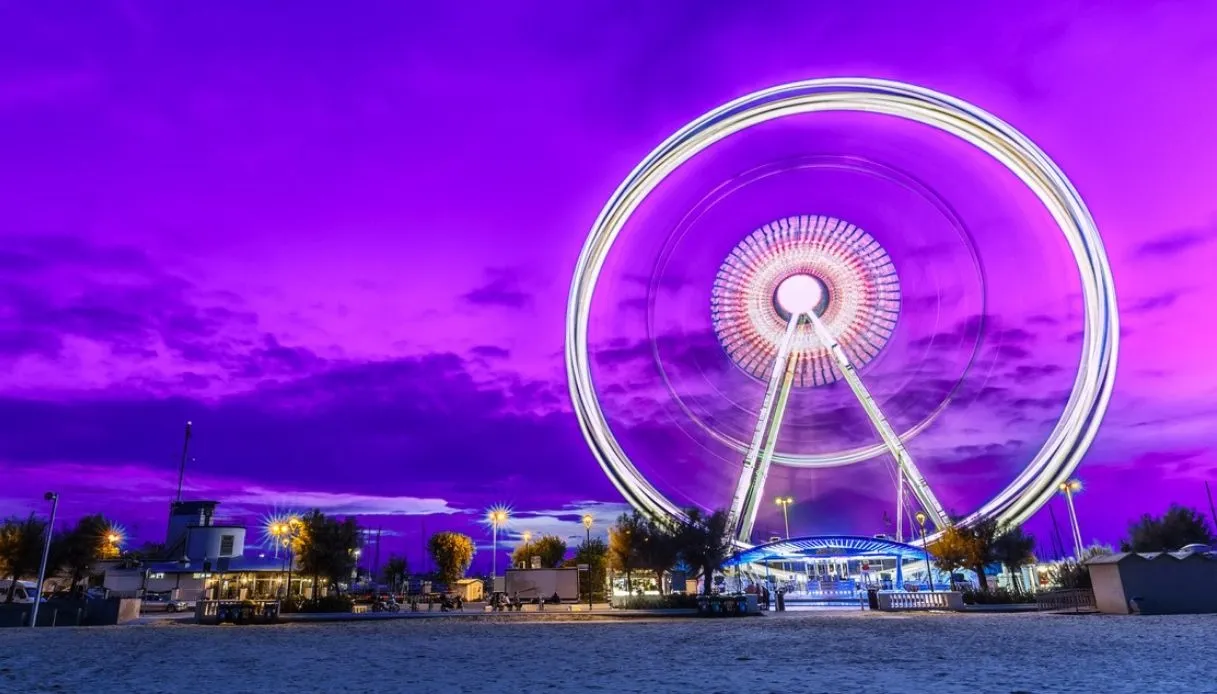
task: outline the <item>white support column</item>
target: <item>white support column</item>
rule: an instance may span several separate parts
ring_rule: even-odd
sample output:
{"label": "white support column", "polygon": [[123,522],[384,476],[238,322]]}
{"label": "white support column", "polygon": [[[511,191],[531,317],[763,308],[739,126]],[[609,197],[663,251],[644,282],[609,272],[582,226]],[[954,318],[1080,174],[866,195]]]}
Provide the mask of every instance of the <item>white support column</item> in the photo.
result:
{"label": "white support column", "polygon": [[950,523],[947,514],[932,492],[901,441],[861,381],[848,357],[837,340],[814,312],[807,314],[821,342],[827,346],[842,372],[844,378],[862,405],[872,423],[897,463],[898,469],[904,473],[918,501],[939,528],[945,527]]}
{"label": "white support column", "polygon": [[796,316],[791,318],[775,359],[774,368],[758,418],[758,422],[748,454],[745,458],[730,509],[735,528],[736,539],[745,542],[749,541],[774,451],[789,391],[791,374],[796,361],[790,359],[791,351],[799,320]]}

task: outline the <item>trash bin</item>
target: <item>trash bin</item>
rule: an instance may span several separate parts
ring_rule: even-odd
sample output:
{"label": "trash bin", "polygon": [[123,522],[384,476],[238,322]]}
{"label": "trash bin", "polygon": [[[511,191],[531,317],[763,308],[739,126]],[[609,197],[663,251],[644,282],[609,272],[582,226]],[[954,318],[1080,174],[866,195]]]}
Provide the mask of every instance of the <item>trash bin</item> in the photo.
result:
{"label": "trash bin", "polygon": [[878,589],[867,589],[867,603],[870,610],[879,610]]}
{"label": "trash bin", "polygon": [[776,611],[785,611],[784,592],[780,590],[775,592],[775,599]]}

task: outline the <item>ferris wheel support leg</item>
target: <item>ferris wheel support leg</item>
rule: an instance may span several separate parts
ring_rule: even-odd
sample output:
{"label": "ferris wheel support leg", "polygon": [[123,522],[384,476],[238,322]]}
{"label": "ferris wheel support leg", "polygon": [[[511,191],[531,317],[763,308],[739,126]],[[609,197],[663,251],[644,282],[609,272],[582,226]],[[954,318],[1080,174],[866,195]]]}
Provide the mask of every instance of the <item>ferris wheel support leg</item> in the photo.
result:
{"label": "ferris wheel support leg", "polygon": [[933,493],[903,444],[862,382],[845,352],[815,312],[807,314],[820,341],[827,346],[838,365],[844,378],[897,463],[897,473],[906,478],[915,497],[937,527],[944,528],[950,524],[949,518]]}
{"label": "ferris wheel support leg", "polygon": [[903,543],[903,512],[905,490],[904,477],[902,470],[897,466],[896,472],[898,480],[897,487],[897,499],[896,516],[895,520],[896,524],[895,538],[896,542]]}
{"label": "ferris wheel support leg", "polygon": [[730,511],[736,539],[742,542],[749,542],[774,451],[789,393],[794,362],[790,357],[799,317],[792,317],[779,348],[772,373],[760,411],[752,443],[746,456],[732,501]]}

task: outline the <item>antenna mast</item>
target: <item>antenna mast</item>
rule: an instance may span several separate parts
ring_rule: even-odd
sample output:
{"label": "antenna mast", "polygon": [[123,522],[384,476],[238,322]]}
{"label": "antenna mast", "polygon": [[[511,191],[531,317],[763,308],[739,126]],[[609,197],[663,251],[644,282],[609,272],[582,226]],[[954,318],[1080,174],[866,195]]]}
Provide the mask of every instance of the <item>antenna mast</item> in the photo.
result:
{"label": "antenna mast", "polygon": [[182,489],[184,476],[184,472],[187,459],[191,434],[192,423],[189,420],[185,425],[184,440],[179,470],[176,499],[175,503],[180,503],[182,498]]}

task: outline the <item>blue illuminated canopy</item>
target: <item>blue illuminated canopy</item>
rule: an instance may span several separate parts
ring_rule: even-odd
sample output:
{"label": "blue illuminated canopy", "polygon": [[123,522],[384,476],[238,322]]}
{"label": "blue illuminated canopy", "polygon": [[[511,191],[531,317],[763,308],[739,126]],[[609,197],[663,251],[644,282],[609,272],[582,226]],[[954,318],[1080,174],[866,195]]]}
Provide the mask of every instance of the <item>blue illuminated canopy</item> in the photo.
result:
{"label": "blue illuminated canopy", "polygon": [[874,537],[843,535],[829,535],[794,538],[757,546],[738,553],[728,559],[724,566],[731,567],[762,562],[819,559],[836,559],[860,557],[891,557],[901,559],[924,558],[924,552],[922,548],[881,537]]}

